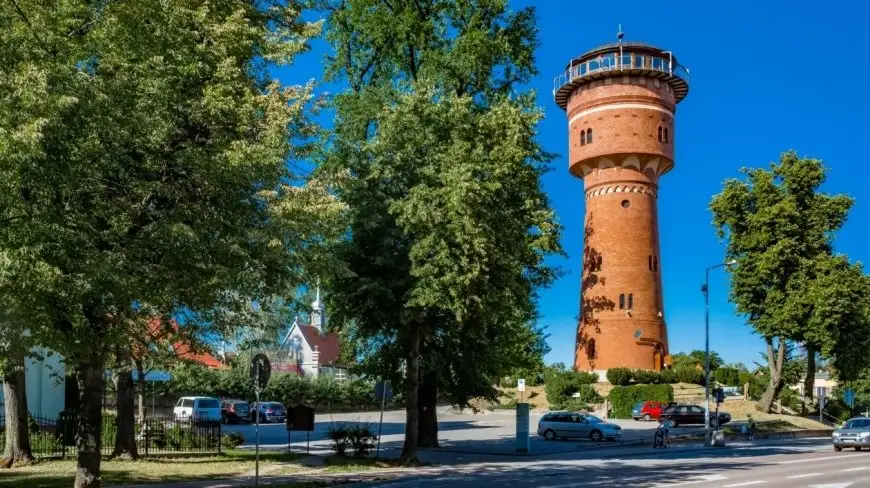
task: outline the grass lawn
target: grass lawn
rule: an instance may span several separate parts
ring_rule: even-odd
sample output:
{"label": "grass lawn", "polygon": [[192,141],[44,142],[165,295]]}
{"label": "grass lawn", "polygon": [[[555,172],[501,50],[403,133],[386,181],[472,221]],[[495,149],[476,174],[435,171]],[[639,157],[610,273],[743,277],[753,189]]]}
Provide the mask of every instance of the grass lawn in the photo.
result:
{"label": "grass lawn", "polygon": [[[255,460],[253,451],[232,450],[221,456],[184,458],[164,458],[133,461],[112,461],[104,460],[101,465],[102,481],[104,485],[131,483],[163,482],[183,480],[212,479],[228,478],[246,473],[254,469]],[[43,461],[31,466],[4,470],[0,469],[0,487],[55,488],[68,488],[72,486],[75,475],[76,460],[60,460],[58,461]],[[260,452],[260,463],[261,467],[279,463],[290,463],[304,456],[296,453],[272,452]],[[304,466],[290,464],[281,468],[289,475],[291,469],[302,470]],[[287,488],[304,488],[313,484],[288,485]]]}

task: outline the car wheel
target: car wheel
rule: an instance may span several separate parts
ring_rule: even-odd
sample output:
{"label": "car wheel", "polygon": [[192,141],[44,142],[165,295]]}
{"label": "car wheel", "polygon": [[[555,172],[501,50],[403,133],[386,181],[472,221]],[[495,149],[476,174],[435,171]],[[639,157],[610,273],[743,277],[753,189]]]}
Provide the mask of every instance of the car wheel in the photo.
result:
{"label": "car wheel", "polygon": [[590,434],[590,439],[594,442],[601,442],[603,438],[603,436],[601,432],[597,430],[593,430]]}
{"label": "car wheel", "polygon": [[840,452],[842,451],[842,447],[840,446],[833,446],[835,452]]}
{"label": "car wheel", "polygon": [[555,431],[549,429],[544,432],[543,436],[545,440],[551,441],[556,439],[556,435]]}
{"label": "car wheel", "polygon": [[644,414],[643,416],[643,420],[647,422],[651,421],[651,416],[648,414]]}
{"label": "car wheel", "polygon": [[862,449],[862,447],[861,446],[857,446],[853,449],[855,449],[855,451],[861,451]]}

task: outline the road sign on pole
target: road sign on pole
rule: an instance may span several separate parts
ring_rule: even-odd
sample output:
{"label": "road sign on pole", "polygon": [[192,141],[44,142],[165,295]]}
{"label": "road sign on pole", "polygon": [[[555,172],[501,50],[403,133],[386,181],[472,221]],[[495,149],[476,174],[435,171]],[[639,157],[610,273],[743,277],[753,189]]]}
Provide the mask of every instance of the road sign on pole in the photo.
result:
{"label": "road sign on pole", "polygon": [[525,379],[518,379],[517,382],[517,390],[520,392],[524,392],[526,384],[525,383]]}
{"label": "road sign on pole", "polygon": [[261,390],[267,386],[271,373],[271,365],[268,357],[261,353],[254,356],[251,363],[250,373],[255,391],[256,402],[255,415],[255,486],[259,486],[259,430],[260,394]]}
{"label": "road sign on pole", "polygon": [[392,401],[393,395],[389,380],[381,380],[375,384],[375,397],[381,399],[381,408],[378,432],[378,438],[376,452],[376,459],[379,455],[383,420],[383,416],[385,408],[385,404],[388,398]]}

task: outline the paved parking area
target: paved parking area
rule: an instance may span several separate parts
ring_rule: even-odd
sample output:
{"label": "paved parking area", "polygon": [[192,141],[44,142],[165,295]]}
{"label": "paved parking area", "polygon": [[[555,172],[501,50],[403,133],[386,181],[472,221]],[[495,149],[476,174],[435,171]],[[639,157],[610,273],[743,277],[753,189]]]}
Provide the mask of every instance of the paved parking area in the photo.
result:
{"label": "paved parking area", "polygon": [[[457,452],[507,454],[515,452],[515,418],[513,412],[495,412],[484,415],[451,413],[448,408],[439,408],[439,438],[443,449]],[[369,424],[377,432],[380,415],[379,411],[362,413],[317,415],[315,430],[308,435],[303,432],[291,432],[289,438],[291,449],[304,452],[307,443],[311,453],[326,453],[329,449],[328,430],[333,424],[361,422]],[[546,441],[534,435],[541,414],[531,414],[530,425],[533,435],[530,441],[531,452],[535,454],[546,454],[567,452],[595,448],[590,440]],[[381,442],[381,449],[384,454],[400,450],[404,437],[405,418],[404,411],[389,411],[384,413]],[[610,420],[623,428],[622,442],[646,440],[650,443],[658,423],[629,420]],[[288,433],[284,424],[266,424],[260,426],[260,445],[266,449],[287,449]],[[253,447],[256,428],[252,425],[224,425],[225,432],[241,432],[245,438],[245,446]],[[672,428],[671,436],[703,431],[703,426]]]}

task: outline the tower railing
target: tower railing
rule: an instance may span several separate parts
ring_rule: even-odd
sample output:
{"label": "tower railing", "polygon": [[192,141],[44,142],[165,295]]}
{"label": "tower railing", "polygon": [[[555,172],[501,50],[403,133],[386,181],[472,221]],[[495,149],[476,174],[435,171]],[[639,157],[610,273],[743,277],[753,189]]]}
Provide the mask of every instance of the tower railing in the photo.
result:
{"label": "tower railing", "polygon": [[553,93],[554,97],[560,89],[576,80],[600,73],[617,71],[636,72],[650,71],[664,73],[680,78],[687,82],[689,81],[689,70],[675,61],[670,57],[665,57],[627,53],[620,54],[616,52],[603,55],[572,66],[565,72],[554,78],[553,87]]}

